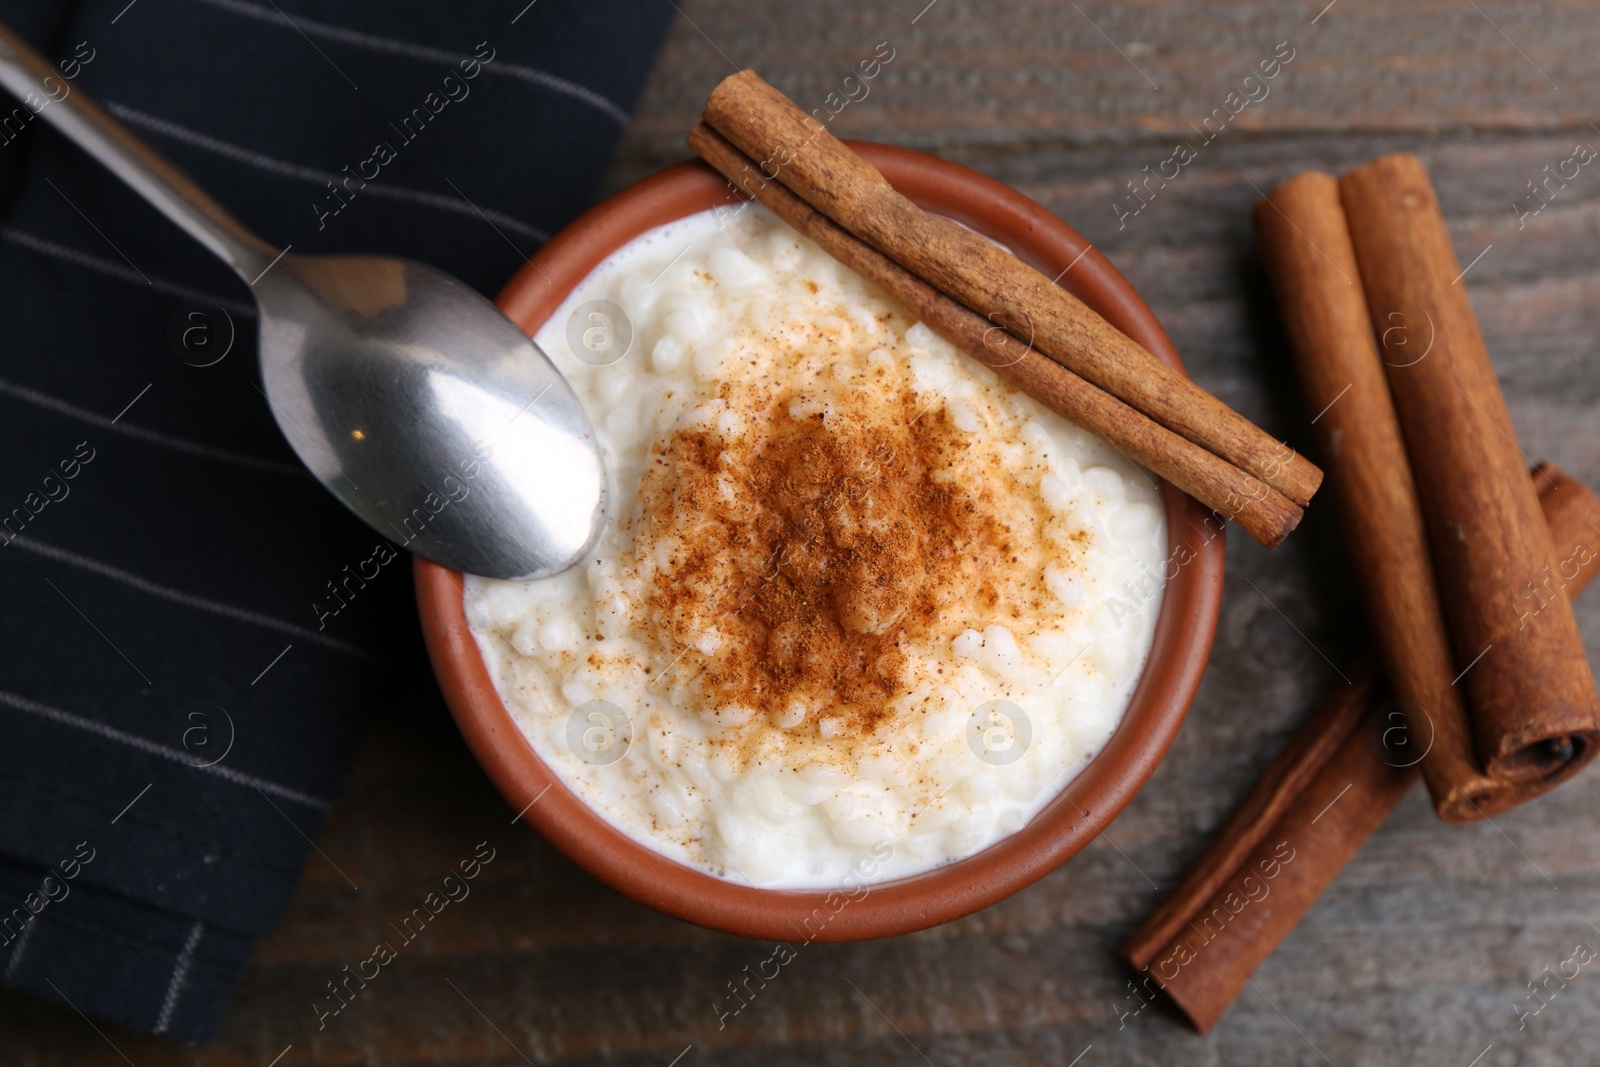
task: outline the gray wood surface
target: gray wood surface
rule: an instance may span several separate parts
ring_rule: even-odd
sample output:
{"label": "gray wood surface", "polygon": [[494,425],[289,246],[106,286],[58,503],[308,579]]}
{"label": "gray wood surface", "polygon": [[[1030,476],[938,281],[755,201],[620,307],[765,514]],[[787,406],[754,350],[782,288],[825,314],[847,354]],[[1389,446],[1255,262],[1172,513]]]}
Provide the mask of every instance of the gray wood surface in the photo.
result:
{"label": "gray wood surface", "polygon": [[[1600,950],[1600,776],[1593,772],[1492,824],[1447,829],[1416,791],[1371,841],[1209,1038],[1198,1038],[1156,1007],[1122,1020],[1128,975],[1113,955],[1364,641],[1331,513],[1314,506],[1303,529],[1271,555],[1239,535],[1229,538],[1230,576],[1212,666],[1186,728],[1150,784],[1098,842],[1034,887],[963,921],[888,942],[809,948],[722,1030],[711,1005],[771,947],[692,928],[624,901],[575,869],[511,816],[464,750],[435,697],[380,715],[319,847],[362,887],[358,893],[314,856],[286,923],[259,948],[220,1043],[199,1051],[112,1027],[103,1038],[70,1011],[0,995],[0,1059],[12,1064],[265,1065],[330,1064],[939,1064],[1415,1064],[1488,1067],[1593,1062],[1585,1047],[1600,1030],[1600,996],[1587,968],[1518,1029],[1528,983],[1554,971],[1582,943]],[[749,66],[812,107],[883,40],[897,51],[867,97],[838,116],[836,132],[934,150],[1011,183],[1080,229],[1125,272],[1154,308],[1199,382],[1276,433],[1304,443],[1306,428],[1248,221],[1258,191],[1308,167],[1344,169],[1388,150],[1417,150],[1430,165],[1464,265],[1467,285],[1527,451],[1599,485],[1600,160],[1590,165],[1521,229],[1513,205],[1580,140],[1600,146],[1599,15],[1581,0],[1512,5],[1508,0],[1351,0],[1296,2],[1025,3],[687,0],[614,170],[614,187],[684,155],[681,141],[711,86],[736,66]],[[389,920],[414,906],[444,870],[487,836],[502,852],[473,890],[320,1034],[310,1003],[342,966],[365,956]],[[1295,59],[1122,229],[1111,206],[1126,181],[1166,158],[1284,40]],[[1578,606],[1592,657],[1600,653],[1600,592]]]}

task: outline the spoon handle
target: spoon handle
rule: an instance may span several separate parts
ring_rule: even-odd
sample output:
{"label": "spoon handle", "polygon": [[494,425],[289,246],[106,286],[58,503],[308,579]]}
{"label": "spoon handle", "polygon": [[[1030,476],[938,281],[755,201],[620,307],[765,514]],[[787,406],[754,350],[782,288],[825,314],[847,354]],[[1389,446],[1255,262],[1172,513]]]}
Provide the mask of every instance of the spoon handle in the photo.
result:
{"label": "spoon handle", "polygon": [[251,284],[281,253],[252,234],[178,170],[154,152],[80,90],[76,89],[4,24],[0,22],[0,85],[22,101],[28,111],[46,120],[230,266]]}

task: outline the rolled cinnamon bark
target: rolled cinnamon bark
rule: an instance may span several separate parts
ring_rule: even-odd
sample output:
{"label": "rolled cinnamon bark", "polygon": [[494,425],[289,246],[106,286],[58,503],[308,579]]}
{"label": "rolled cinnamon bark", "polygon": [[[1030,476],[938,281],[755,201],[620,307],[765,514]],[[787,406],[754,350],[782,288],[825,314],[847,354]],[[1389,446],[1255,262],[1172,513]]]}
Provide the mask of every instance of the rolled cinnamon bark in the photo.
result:
{"label": "rolled cinnamon bark", "polygon": [[[1245,986],[1248,978],[1306,913],[1362,843],[1395,806],[1417,775],[1413,750],[1427,738],[1413,738],[1396,721],[1373,669],[1378,658],[1370,652],[1351,673],[1352,684],[1338,688],[1309,718],[1163,904],[1122,946],[1121,955],[1140,972],[1145,991],[1163,990],[1201,1033],[1208,1031]],[[1600,573],[1600,496],[1552,465],[1542,465],[1532,473],[1549,531],[1563,559],[1573,561],[1561,592],[1573,598]]]}
{"label": "rolled cinnamon bark", "polygon": [[1199,907],[1248,869],[1251,855],[1288,809],[1300,801],[1307,788],[1360,724],[1368,718],[1374,706],[1374,690],[1381,677],[1378,658],[1369,652],[1348,672],[1350,683],[1337,689],[1316,708],[1254,786],[1250,794],[1213,837],[1205,852],[1190,866],[1179,886],[1122,946],[1121,955],[1139,969],[1148,965],[1154,957],[1191,923]]}
{"label": "rolled cinnamon bark", "polygon": [[1479,770],[1467,705],[1454,680],[1461,670],[1455,664],[1421,506],[1398,415],[1393,404],[1335,177],[1313,171],[1282,182],[1255,207],[1255,222],[1264,263],[1271,278],[1308,410],[1315,415],[1314,423],[1351,563],[1389,684],[1409,717],[1414,736],[1433,738],[1422,772],[1439,818],[1462,824],[1492,815],[1549,788],[1593,754],[1592,746],[1567,764],[1561,774],[1544,776],[1514,790]]}
{"label": "rolled cinnamon bark", "polygon": [[1060,415],[1104,438],[1132,461],[1142,464],[1241,527],[1266,547],[1274,547],[1298,525],[1302,511],[1276,491],[1241,470],[1151,420],[1003,331],[943,294],[826,218],[783,186],[763,179],[750,159],[703,122],[689,134],[688,144],[733,184],[849,268],[884,290],[936,333]]}
{"label": "rolled cinnamon bark", "polygon": [[1151,976],[1201,1034],[1208,1031],[1242,991],[1250,975],[1293,928],[1369,835],[1377,828],[1415,780],[1417,769],[1386,764],[1382,736],[1386,726],[1372,713],[1377,691],[1371,673],[1330,697],[1337,710],[1324,714],[1339,719],[1360,715],[1350,732],[1211,896],[1186,916],[1183,928],[1137,966]]}
{"label": "rolled cinnamon bark", "polygon": [[1297,505],[1304,507],[1321,482],[1320,470],[1163,363],[1048,278],[975,233],[926,212],[895,191],[877,170],[755,74],[747,69],[723,80],[707,100],[704,121],[757,163],[764,177],[781,183],[827,217],[938,290],[1164,426],[1258,478]]}
{"label": "rolled cinnamon bark", "polygon": [[1416,156],[1395,154],[1358,168],[1340,180],[1341,198],[1372,321],[1383,340],[1383,362],[1421,502],[1458,675],[1465,692],[1478,766],[1489,778],[1537,783],[1542,789],[1568,776],[1594,756],[1600,736],[1600,701],[1573,614],[1565,596],[1538,596],[1560,565],[1533,491],[1523,474],[1524,461],[1460,277],[1461,272],[1427,172]]}

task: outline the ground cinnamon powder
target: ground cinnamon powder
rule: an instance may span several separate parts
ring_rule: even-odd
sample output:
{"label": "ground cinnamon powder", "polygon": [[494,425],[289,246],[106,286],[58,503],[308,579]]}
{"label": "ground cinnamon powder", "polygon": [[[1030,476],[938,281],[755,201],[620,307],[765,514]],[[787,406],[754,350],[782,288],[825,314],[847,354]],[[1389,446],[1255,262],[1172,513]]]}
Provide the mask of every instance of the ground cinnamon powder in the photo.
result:
{"label": "ground cinnamon powder", "polygon": [[1013,536],[989,486],[969,478],[959,483],[947,476],[953,460],[976,445],[972,436],[956,427],[944,405],[919,400],[909,389],[885,390],[879,382],[857,383],[827,404],[722,386],[726,416],[684,427],[657,446],[641,485],[640,553],[655,555],[643,622],[664,648],[684,650],[672,670],[693,681],[707,707],[766,716],[771,725],[791,731],[868,735],[884,722],[887,703],[904,692],[908,644],[959,633],[973,613],[996,620],[1015,616],[1022,605],[1005,603],[995,577],[1008,574]]}

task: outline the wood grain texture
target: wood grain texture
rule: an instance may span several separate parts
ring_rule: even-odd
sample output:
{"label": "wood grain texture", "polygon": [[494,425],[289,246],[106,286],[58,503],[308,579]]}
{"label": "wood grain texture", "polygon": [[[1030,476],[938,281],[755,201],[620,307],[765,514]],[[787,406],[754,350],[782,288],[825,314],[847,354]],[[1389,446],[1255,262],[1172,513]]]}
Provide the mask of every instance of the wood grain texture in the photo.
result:
{"label": "wood grain texture", "polygon": [[[1407,796],[1255,978],[1218,1028],[1203,1040],[1152,1007],[1137,1015],[1116,950],[1202,847],[1366,640],[1332,508],[1312,506],[1298,534],[1272,553],[1236,536],[1212,665],[1188,722],[1153,780],[1095,844],[1029,890],[953,925],[882,943],[809,947],[751,1007],[719,1031],[711,1007],[727,981],[769,949],[665,920],[601,888],[520,827],[466,753],[435,694],[420,685],[413,706],[377,709],[364,751],[319,846],[363,887],[358,893],[314,858],[282,928],[260,946],[220,1042],[201,1051],[105,1027],[137,1066],[263,1067],[292,1043],[279,1064],[496,1064],[538,1064],[664,1067],[693,1043],[678,1065],[919,1064],[954,1065],[1066,1065],[1092,1044],[1077,1066],[1191,1064],[1446,1065],[1487,1067],[1566,1062],[1600,1030],[1600,997],[1587,977],[1567,986],[1521,1031],[1513,1008],[1545,967],[1556,969],[1580,941],[1599,948],[1600,777],[1590,770],[1531,806],[1467,828],[1442,827],[1420,789]],[[1525,452],[1600,483],[1600,172],[1591,167],[1520,229],[1513,207],[1543,167],[1600,138],[1586,123],[1600,113],[1600,22],[1587,2],[1474,0],[1561,89],[1553,90],[1468,3],[1341,0],[1311,26],[1323,3],[1079,2],[1077,6],[1161,87],[1153,90],[1069,4],[940,1],[910,25],[922,4],[686,2],[611,178],[616,186],[688,153],[682,142],[712,86],[738,66],[753,66],[796,99],[818,101],[882,39],[898,49],[867,99],[840,112],[835,132],[932,149],[1010,183],[1066,219],[1105,252],[1152,304],[1198,382],[1271,432],[1303,445],[1311,439],[1255,246],[1249,213],[1263,191],[1306,168],[1340,172],[1390,150],[1417,151],[1428,164],[1463,265],[1492,245],[1464,279]],[[309,999],[475,843],[488,835],[503,850],[458,911],[449,912],[354,1006],[319,1035]],[[1283,39],[1299,51],[1271,88],[1120,230],[1114,200]],[[0,994],[0,1063],[126,1067],[126,1061],[72,1011]],[[1600,592],[1576,604],[1591,659],[1600,653]],[[527,145],[530,168],[549,153]]]}

